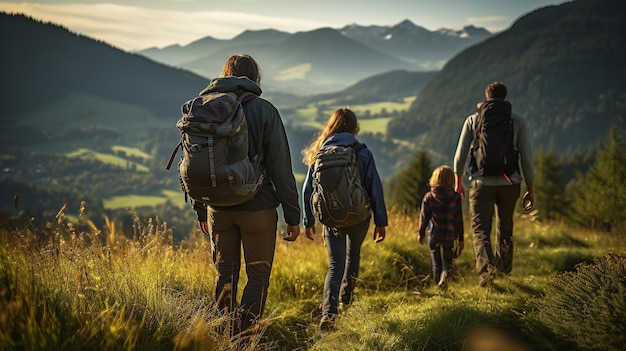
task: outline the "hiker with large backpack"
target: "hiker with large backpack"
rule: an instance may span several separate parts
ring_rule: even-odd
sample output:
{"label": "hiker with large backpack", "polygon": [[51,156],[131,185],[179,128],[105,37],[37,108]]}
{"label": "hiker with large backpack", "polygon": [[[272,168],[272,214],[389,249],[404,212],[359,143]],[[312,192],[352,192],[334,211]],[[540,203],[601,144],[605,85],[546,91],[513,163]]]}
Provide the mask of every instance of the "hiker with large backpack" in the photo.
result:
{"label": "hiker with large backpack", "polygon": [[[510,103],[506,100],[507,88],[502,82],[493,82],[486,87],[485,92],[486,100],[477,105],[478,111],[466,118],[459,139],[454,159],[454,171],[456,175],[456,191],[465,197],[463,178],[469,153],[470,159],[467,171],[470,183],[469,196],[469,208],[470,212],[477,272],[479,276],[479,286],[484,287],[490,286],[498,273],[508,274],[512,271],[513,251],[513,215],[516,203],[521,193],[521,181],[525,180],[527,191],[523,197],[522,208],[527,211],[532,209],[534,201],[534,169],[530,135],[526,122],[523,118],[511,112],[512,108]],[[492,246],[491,235],[494,210],[496,214],[496,232],[495,251]]]}
{"label": "hiker with large backpack", "polygon": [[324,284],[322,308],[322,316],[319,327],[323,330],[329,330],[333,328],[340,304],[346,307],[352,302],[352,297],[359,271],[361,246],[369,229],[372,215],[375,226],[373,234],[374,243],[379,243],[384,240],[388,223],[382,184],[371,151],[355,137],[359,130],[356,114],[348,108],[340,108],[333,113],[325,126],[308,147],[303,150],[303,162],[309,167],[303,186],[304,227],[307,237],[314,238],[316,220],[324,225],[324,238],[329,258],[329,265]]}
{"label": "hiker with large backpack", "polygon": [[[220,77],[213,79],[200,95],[184,104],[182,110],[183,116],[179,122],[184,156],[179,165],[182,187],[190,198],[196,211],[200,230],[212,239],[213,258],[218,274],[215,293],[218,308],[227,311],[234,311],[239,318],[241,331],[248,328],[262,316],[267,296],[276,242],[278,217],[276,208],[281,204],[287,226],[284,240],[295,241],[299,234],[300,210],[287,137],[280,114],[273,104],[261,97],[259,66],[250,55],[238,54],[227,59]],[[242,245],[247,280],[239,306],[236,302],[240,270]]]}

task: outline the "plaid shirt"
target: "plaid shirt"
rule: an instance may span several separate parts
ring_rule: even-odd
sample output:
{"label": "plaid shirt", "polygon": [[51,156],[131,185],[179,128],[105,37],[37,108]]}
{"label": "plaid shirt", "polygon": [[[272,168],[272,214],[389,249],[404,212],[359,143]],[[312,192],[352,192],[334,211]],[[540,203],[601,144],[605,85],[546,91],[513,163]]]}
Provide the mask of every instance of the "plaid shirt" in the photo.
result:
{"label": "plaid shirt", "polygon": [[425,236],[429,223],[432,223],[432,230],[430,234],[437,240],[446,241],[453,241],[458,239],[460,242],[464,242],[464,232],[462,210],[461,196],[451,187],[434,187],[423,197],[420,215],[420,223],[419,234],[420,238]]}

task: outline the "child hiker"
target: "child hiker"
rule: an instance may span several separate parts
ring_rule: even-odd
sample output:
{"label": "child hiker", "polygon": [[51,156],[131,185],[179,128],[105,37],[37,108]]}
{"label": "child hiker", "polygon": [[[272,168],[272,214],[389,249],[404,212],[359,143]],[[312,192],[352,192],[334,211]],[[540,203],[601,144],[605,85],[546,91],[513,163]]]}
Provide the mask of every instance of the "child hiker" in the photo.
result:
{"label": "child hiker", "polygon": [[[461,196],[454,191],[455,175],[451,168],[447,166],[440,166],[434,170],[429,181],[430,191],[425,194],[423,198],[420,215],[419,238],[419,243],[423,245],[427,243],[431,254],[434,283],[442,289],[447,287],[447,277],[452,268],[454,257],[460,255],[464,247],[464,232],[461,202]],[[455,241],[457,241],[457,247],[455,251]],[[428,229],[428,238],[425,237]]]}

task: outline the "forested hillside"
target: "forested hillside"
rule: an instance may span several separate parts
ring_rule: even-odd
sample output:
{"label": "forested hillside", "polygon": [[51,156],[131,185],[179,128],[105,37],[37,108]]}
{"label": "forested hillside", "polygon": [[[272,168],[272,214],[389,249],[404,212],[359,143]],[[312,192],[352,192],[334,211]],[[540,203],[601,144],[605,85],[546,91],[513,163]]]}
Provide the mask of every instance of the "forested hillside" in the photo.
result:
{"label": "forested hillside", "polygon": [[619,0],[579,0],[556,6],[539,9],[521,18],[509,29],[463,52],[451,60],[421,91],[408,113],[390,122],[389,133],[452,157],[462,124],[466,116],[475,111],[476,103],[484,99],[484,89],[490,82],[498,80],[507,84],[514,111],[527,119],[531,129],[535,148],[552,146],[558,152],[568,152],[592,147],[607,134],[610,126],[626,127],[626,65],[626,2]]}
{"label": "forested hillside", "polygon": [[[23,16],[0,13],[0,46],[2,53],[0,60],[0,93],[6,103],[0,104],[0,136],[4,138],[19,135],[26,137],[34,133],[50,137],[51,132],[63,133],[59,128],[64,125],[69,130],[82,124],[107,125],[106,119],[120,118],[131,123],[141,118],[166,120],[178,117],[181,102],[197,93],[208,80],[186,71],[165,66],[138,55],[130,54],[93,39],[72,33],[62,27],[47,23],[38,22]],[[125,110],[131,116],[118,116],[112,105],[120,109],[135,105],[143,107],[142,114]],[[62,99],[69,99],[52,115],[46,115],[46,121],[41,120],[42,109],[50,110],[54,103]],[[54,121],[54,130],[42,128],[42,123]],[[97,113],[108,103],[109,113]]]}
{"label": "forested hillside", "polygon": [[330,93],[318,94],[300,97],[290,97],[287,99],[280,99],[276,100],[283,107],[301,106],[313,103],[325,103],[335,106],[380,102],[399,101],[407,97],[416,95],[437,73],[437,71],[417,72],[402,70],[393,70],[393,71],[377,74],[362,80],[342,90]]}

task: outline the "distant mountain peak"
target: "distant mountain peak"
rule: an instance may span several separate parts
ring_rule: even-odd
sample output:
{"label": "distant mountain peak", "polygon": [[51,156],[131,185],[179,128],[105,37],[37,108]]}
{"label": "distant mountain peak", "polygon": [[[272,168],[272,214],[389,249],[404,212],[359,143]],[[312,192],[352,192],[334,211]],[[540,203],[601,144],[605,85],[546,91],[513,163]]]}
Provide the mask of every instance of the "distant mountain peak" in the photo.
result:
{"label": "distant mountain peak", "polygon": [[393,26],[395,27],[399,27],[397,26],[403,27],[405,26],[414,27],[416,26],[413,22],[408,19],[406,19]]}
{"label": "distant mountain peak", "polygon": [[455,37],[463,39],[474,39],[481,40],[493,34],[483,27],[477,27],[473,25],[465,25],[452,28],[453,29],[443,28],[439,29],[435,32],[446,36]]}
{"label": "distant mountain peak", "polygon": [[421,33],[426,32],[430,32],[429,30],[421,26],[415,24],[411,21],[407,19],[406,19],[402,21],[393,26],[389,27],[389,31],[405,31],[411,33],[419,32]]}

